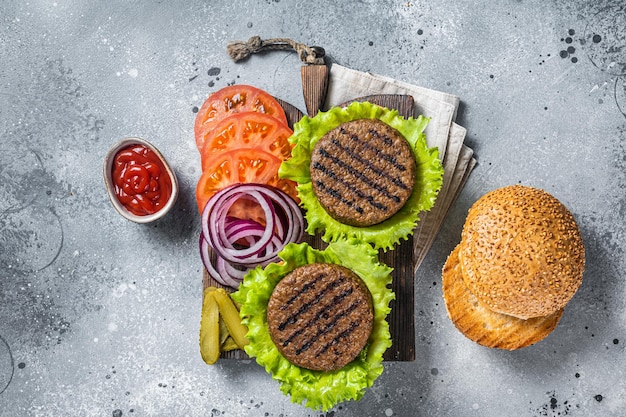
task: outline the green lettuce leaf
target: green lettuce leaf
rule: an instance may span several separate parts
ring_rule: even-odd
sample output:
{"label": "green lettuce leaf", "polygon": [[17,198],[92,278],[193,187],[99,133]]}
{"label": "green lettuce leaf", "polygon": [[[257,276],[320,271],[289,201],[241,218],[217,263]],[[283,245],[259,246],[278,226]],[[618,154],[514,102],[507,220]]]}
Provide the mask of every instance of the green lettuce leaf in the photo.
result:
{"label": "green lettuce leaf", "polygon": [[[386,317],[390,311],[389,303],[396,297],[389,287],[391,283],[391,268],[378,262],[377,251],[369,245],[354,241],[341,240],[330,244],[324,251],[317,250],[304,243],[287,245],[279,255],[284,262],[268,264],[265,268],[258,267],[247,274],[237,292],[232,294],[233,299],[241,304],[240,314],[243,322],[248,328],[247,337],[251,343],[244,348],[247,354],[255,358],[258,363],[279,382],[281,391],[290,397],[293,403],[303,403],[309,408],[327,410],[340,402],[360,399],[366,390],[383,371],[383,354],[392,342]],[[374,309],[374,320],[372,332],[364,349],[355,360],[341,369],[331,372],[314,371],[298,367],[290,363],[278,350],[271,339],[266,318],[268,301],[275,287],[280,280],[295,268],[312,263],[332,263],[342,265],[354,271],[366,284],[372,296]]]}
{"label": "green lettuce leaf", "polygon": [[[326,112],[319,112],[313,119],[305,116],[294,127],[294,132],[289,141],[295,145],[290,159],[281,163],[278,176],[296,181],[299,197],[306,212],[307,232],[313,235],[317,231],[323,232],[322,239],[326,242],[334,241],[343,238],[353,238],[370,243],[377,249],[388,250],[402,239],[406,239],[414,230],[419,220],[420,212],[429,210],[433,207],[442,184],[443,170],[437,147],[428,148],[424,131],[430,119],[422,117],[404,119],[397,111],[388,109],[366,102],[354,102],[345,108],[332,108]],[[318,140],[331,130],[345,122],[364,118],[376,118],[386,123],[401,133],[412,147],[417,165],[416,180],[412,193],[405,205],[393,216],[385,221],[375,225],[363,227],[352,226],[341,223],[330,216],[319,203],[313,191],[310,174],[310,162],[313,149]]]}

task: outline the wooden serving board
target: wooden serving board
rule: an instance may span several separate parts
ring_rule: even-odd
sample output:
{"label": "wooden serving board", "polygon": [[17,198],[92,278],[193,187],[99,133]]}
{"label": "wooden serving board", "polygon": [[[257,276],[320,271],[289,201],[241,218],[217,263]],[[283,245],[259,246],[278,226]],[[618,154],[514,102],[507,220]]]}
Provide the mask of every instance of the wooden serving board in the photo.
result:
{"label": "wooden serving board", "polygon": [[[392,287],[397,299],[391,302],[391,312],[387,319],[389,323],[392,340],[392,346],[384,353],[384,361],[415,361],[414,293],[414,272],[413,239],[411,235],[407,241],[403,241],[392,250],[379,253],[379,260],[393,268],[392,274],[393,278]],[[367,101],[385,107],[398,110],[403,117],[412,117],[414,104],[412,96],[398,95],[373,95],[359,98],[352,101]],[[285,111],[291,129],[304,115],[298,108],[282,100],[277,99]],[[321,239],[319,234],[312,236],[305,234],[303,241],[318,249],[324,249],[327,245]],[[222,352],[221,357],[227,359],[247,359],[248,357],[241,349],[227,352]],[[210,277],[205,269],[203,275],[203,287],[213,286],[218,287],[224,287]],[[229,291],[234,291],[230,288],[225,288]],[[350,102],[340,105],[346,106]]]}

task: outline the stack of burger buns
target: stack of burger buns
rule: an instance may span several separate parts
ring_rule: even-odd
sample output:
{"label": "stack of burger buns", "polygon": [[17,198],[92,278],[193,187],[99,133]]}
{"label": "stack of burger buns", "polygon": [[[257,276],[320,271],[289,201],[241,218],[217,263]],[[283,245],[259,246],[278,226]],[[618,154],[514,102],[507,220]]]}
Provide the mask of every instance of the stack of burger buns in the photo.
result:
{"label": "stack of burger buns", "polygon": [[571,212],[557,199],[543,190],[521,185],[515,185],[497,189],[484,195],[470,208],[463,228],[461,241],[449,256],[443,268],[442,277],[443,295],[449,317],[457,328],[467,337],[483,346],[513,350],[531,345],[545,338],[557,325],[565,307],[581,285],[585,262],[585,252],[580,230]]}

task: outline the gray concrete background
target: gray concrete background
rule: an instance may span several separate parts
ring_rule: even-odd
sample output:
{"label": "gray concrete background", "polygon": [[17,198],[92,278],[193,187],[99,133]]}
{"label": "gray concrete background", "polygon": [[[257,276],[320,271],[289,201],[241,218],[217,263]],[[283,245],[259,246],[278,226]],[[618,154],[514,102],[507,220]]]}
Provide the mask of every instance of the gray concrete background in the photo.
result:
{"label": "gray concrete background", "polygon": [[[293,404],[278,391],[277,384],[254,362],[221,361],[215,366],[204,365],[197,349],[201,299],[201,263],[196,249],[199,224],[193,192],[201,168],[193,139],[194,110],[210,92],[231,83],[251,83],[303,109],[298,58],[293,53],[275,52],[234,64],[225,53],[226,42],[259,35],[263,38],[284,37],[324,47],[333,61],[358,70],[369,71],[461,96],[458,122],[469,130],[466,143],[474,149],[479,162],[416,277],[416,362],[386,364],[385,371],[360,402],[341,404],[325,416],[577,416],[626,414],[626,260],[626,7],[622,1],[574,2],[510,1],[493,2],[347,1],[111,1],[3,1],[0,7],[0,416],[315,416],[323,414]],[[480,196],[493,188],[518,182],[552,192],[571,209],[583,229],[588,261],[583,285],[567,309],[558,328],[541,343],[514,353],[485,349],[462,337],[448,320],[441,297],[440,270],[447,255],[457,243],[467,209]],[[149,139],[165,154],[178,176],[182,193],[172,213],[154,225],[136,225],[121,218],[109,203],[101,174],[104,154],[113,143],[131,134]]]}

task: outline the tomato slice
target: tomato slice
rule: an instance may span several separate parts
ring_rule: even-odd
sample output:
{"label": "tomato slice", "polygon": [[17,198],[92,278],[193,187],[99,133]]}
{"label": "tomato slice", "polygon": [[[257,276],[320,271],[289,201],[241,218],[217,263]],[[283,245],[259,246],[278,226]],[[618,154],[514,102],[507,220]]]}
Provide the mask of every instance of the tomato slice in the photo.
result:
{"label": "tomato slice", "polygon": [[203,170],[212,164],[212,160],[223,152],[235,149],[253,149],[268,153],[282,160],[290,159],[293,145],[288,141],[293,132],[288,126],[272,116],[255,112],[245,112],[232,115],[218,122],[212,131],[206,134],[201,154]]}
{"label": "tomato slice", "polygon": [[[196,188],[196,196],[198,207],[201,214],[209,199],[218,191],[230,185],[237,183],[255,183],[271,185],[285,192],[297,201],[296,183],[290,180],[280,179],[277,172],[282,160],[272,154],[256,149],[244,149],[231,150],[217,154],[210,164],[206,166]],[[241,211],[236,217],[243,218],[257,219],[256,213],[245,213],[246,209]]]}
{"label": "tomato slice", "polygon": [[198,149],[202,150],[205,133],[213,128],[216,123],[234,113],[247,112],[251,111],[267,114],[276,118],[287,124],[286,114],[276,99],[268,93],[255,87],[247,85],[233,85],[221,89],[210,95],[200,108],[196,116],[194,127],[195,136]]}

